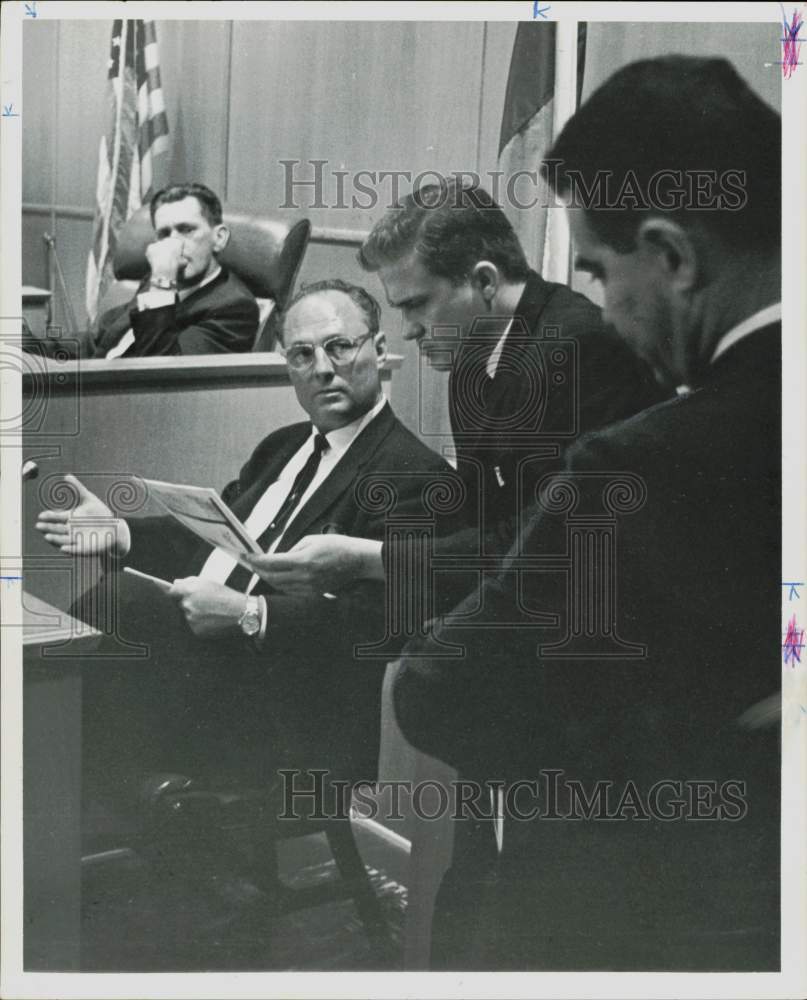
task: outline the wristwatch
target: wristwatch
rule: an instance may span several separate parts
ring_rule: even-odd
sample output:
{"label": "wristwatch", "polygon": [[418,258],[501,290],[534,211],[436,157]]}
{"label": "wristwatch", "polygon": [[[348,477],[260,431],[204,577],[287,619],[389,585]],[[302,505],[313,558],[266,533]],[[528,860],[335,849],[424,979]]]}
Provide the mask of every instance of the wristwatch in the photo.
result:
{"label": "wristwatch", "polygon": [[238,624],[244,634],[249,637],[254,637],[260,632],[261,619],[259,602],[259,598],[254,596],[246,596],[246,602],[245,609],[239,619]]}
{"label": "wristwatch", "polygon": [[156,277],[152,276],[150,279],[150,286],[165,290],[175,291],[177,287],[177,281],[163,277]]}

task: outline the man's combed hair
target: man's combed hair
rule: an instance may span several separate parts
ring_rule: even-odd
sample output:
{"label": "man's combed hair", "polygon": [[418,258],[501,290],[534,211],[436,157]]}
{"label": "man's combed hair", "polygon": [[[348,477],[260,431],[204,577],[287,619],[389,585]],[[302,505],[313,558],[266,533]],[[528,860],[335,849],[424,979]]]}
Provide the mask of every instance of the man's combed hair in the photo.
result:
{"label": "man's combed hair", "polygon": [[477,182],[453,177],[437,184],[424,185],[406,197],[377,223],[359,250],[358,259],[364,270],[373,272],[385,265],[395,262],[415,250],[430,273],[448,279],[454,284],[461,284],[468,279],[475,265],[483,259],[495,264],[506,281],[524,281],[530,270],[517,236],[503,211]]}
{"label": "man's combed hair", "polygon": [[360,310],[364,316],[369,331],[373,336],[380,330],[380,307],[376,299],[362,287],[339,279],[326,279],[304,285],[299,289],[283,311],[280,317],[277,330],[278,340],[283,341],[285,321],[292,308],[303,299],[318,293],[330,291],[336,291],[341,292],[348,296]]}
{"label": "man's combed hair", "polygon": [[596,90],[564,127],[542,164],[541,173],[552,188],[586,213],[589,225],[602,241],[623,252],[634,247],[637,227],[650,214],[663,215],[685,224],[696,219],[732,247],[774,246],[780,239],[781,117],[758,97],[725,59],[671,56],[635,62],[618,71]]}
{"label": "man's combed hair", "polygon": [[160,205],[180,201],[187,197],[195,197],[199,203],[202,214],[211,226],[222,224],[222,207],[221,202],[217,195],[205,185],[198,183],[182,183],[168,186],[157,192],[153,197],[150,203],[150,212],[153,225],[156,210]]}

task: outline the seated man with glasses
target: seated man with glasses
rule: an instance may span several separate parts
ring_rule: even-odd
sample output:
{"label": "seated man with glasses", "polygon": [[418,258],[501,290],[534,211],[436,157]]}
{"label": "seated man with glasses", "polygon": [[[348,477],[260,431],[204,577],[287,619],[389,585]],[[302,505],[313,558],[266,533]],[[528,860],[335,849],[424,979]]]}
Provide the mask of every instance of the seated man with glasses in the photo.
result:
{"label": "seated man with glasses", "polygon": [[[107,555],[136,569],[174,582],[167,594],[130,574],[119,574],[120,637],[151,647],[145,666],[107,661],[87,685],[85,705],[86,767],[96,764],[104,781],[103,795],[119,794],[137,775],[163,769],[196,776],[206,769],[270,784],[279,766],[321,768],[350,781],[375,780],[380,732],[380,694],[386,658],[356,658],[355,646],[384,640],[388,611],[383,583],[359,580],[336,593],[311,597],[277,593],[220,549],[212,550],[171,518],[116,520],[114,551]],[[282,349],[297,398],[310,419],[272,432],[257,448],[222,496],[264,551],[286,551],[306,536],[332,532],[377,540],[384,539],[386,504],[378,504],[366,477],[384,481],[383,493],[395,496],[394,515],[422,514],[425,491],[432,481],[450,482],[454,475],[450,467],[399,422],[381,391],[380,371],[386,357],[385,336],[379,329],[379,304],[362,288],[331,279],[304,287],[288,305],[281,322]],[[72,511],[43,511],[36,525],[52,545],[75,556],[97,554],[78,537],[74,516],[114,517],[105,504],[70,477],[79,499]]]}

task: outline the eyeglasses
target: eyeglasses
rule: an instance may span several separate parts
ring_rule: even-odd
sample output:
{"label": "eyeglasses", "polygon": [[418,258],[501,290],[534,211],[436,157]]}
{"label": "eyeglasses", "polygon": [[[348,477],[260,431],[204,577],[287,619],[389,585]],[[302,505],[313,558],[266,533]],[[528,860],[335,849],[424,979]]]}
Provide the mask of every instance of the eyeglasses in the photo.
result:
{"label": "eyeglasses", "polygon": [[284,356],[288,366],[296,371],[305,371],[313,365],[317,347],[321,347],[333,365],[338,367],[350,365],[355,359],[362,344],[373,335],[370,331],[355,339],[339,336],[332,337],[319,345],[309,344],[296,344],[287,349],[279,352]]}

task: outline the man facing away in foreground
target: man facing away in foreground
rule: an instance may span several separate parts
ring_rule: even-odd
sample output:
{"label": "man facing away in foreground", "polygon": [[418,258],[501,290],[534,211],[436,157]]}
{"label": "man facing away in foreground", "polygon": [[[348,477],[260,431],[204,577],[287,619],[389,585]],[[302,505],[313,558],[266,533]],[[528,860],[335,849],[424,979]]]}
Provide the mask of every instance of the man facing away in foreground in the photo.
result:
{"label": "man facing away in foreground", "polygon": [[512,621],[515,608],[559,615],[559,624],[501,630],[443,622],[434,637],[465,646],[462,660],[429,658],[429,639],[406,649],[394,695],[399,724],[412,743],[477,779],[505,783],[498,861],[483,872],[456,859],[441,888],[433,929],[433,964],[439,968],[767,971],[779,969],[780,727],[759,725],[756,706],[780,695],[780,572],[781,492],[780,119],[723,60],[674,57],[636,62],[617,72],[571,117],[548,156],[543,172],[568,206],[577,268],[590,272],[604,287],[604,318],[672,385],[688,390],[621,423],[586,436],[568,451],[565,471],[545,487],[526,530],[493,577],[455,610],[472,614],[481,601],[493,620]]}

